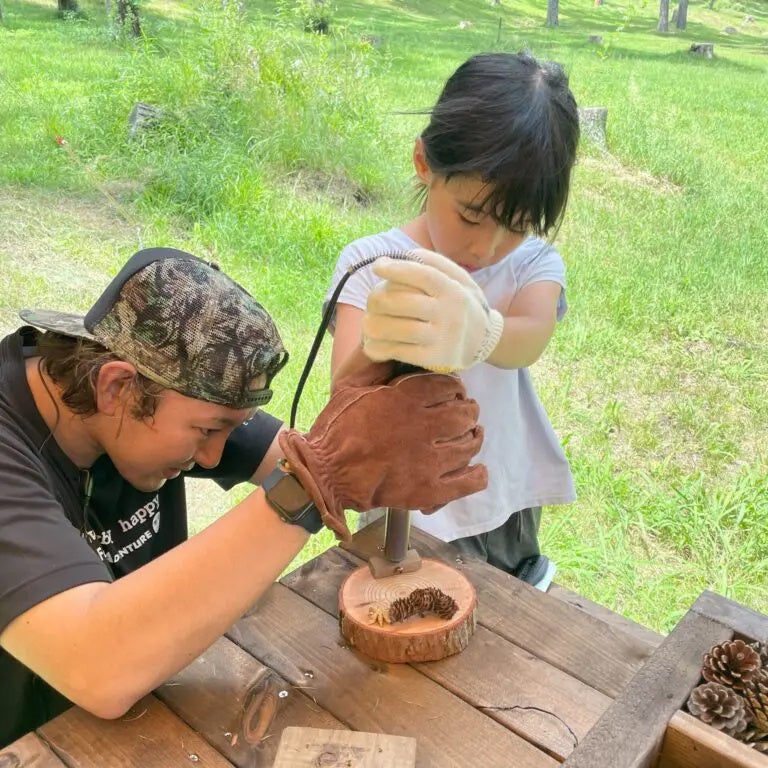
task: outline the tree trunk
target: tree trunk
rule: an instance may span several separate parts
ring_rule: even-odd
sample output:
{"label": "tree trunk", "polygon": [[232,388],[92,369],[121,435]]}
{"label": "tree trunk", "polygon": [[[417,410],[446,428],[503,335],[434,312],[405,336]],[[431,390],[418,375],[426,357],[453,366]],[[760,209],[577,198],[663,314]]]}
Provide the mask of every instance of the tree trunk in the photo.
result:
{"label": "tree trunk", "polygon": [[75,13],[79,12],[79,6],[77,0],[58,0],[58,11],[61,13],[67,12],[71,12]]}
{"label": "tree trunk", "polygon": [[548,0],[548,5],[546,27],[559,27],[559,0]]}
{"label": "tree trunk", "polygon": [[137,0],[117,0],[117,17],[119,25],[124,29],[129,23],[132,36],[136,37],[140,37],[142,33],[141,30],[138,4]]}
{"label": "tree trunk", "polygon": [[657,32],[668,32],[669,26],[669,0],[660,0],[659,23],[658,21]]}
{"label": "tree trunk", "polygon": [[687,24],[687,20],[688,0],[679,0],[676,24],[676,29],[685,29]]}

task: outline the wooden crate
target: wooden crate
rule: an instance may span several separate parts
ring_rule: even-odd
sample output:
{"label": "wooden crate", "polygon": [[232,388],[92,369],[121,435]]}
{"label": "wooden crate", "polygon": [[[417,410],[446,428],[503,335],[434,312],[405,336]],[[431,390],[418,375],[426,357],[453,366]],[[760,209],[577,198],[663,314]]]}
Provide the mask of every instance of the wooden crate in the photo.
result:
{"label": "wooden crate", "polygon": [[716,594],[704,591],[674,629],[653,653],[564,763],[564,768],[768,768],[768,757],[709,727],[681,710],[700,679],[702,657],[713,645],[736,638],[768,641],[768,617]]}

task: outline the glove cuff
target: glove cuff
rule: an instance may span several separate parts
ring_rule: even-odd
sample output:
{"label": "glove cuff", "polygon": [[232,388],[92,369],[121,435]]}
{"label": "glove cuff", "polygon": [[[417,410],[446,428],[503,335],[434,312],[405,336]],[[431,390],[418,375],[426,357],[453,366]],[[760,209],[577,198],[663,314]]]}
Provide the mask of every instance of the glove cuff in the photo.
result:
{"label": "glove cuff", "polygon": [[289,467],[291,473],[297,477],[302,486],[312,498],[320,512],[323,522],[344,541],[352,537],[346,523],[343,509],[333,491],[323,479],[322,460],[303,434],[293,428],[279,433],[279,443]]}
{"label": "glove cuff", "polygon": [[485,334],[480,347],[474,357],[473,364],[484,362],[494,350],[500,341],[504,327],[504,319],[500,312],[490,307],[489,312],[488,324],[486,325]]}

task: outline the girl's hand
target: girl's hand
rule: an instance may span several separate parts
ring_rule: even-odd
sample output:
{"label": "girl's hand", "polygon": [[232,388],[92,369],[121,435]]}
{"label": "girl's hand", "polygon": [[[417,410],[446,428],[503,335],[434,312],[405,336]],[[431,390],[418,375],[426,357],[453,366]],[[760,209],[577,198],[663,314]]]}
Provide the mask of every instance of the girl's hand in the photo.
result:
{"label": "girl's hand", "polygon": [[444,372],[464,370],[486,359],[498,344],[504,325],[504,319],[498,311],[489,307],[481,290],[463,269],[441,255],[422,249],[413,252],[418,261],[402,261],[383,258],[374,263],[373,271],[385,281],[375,287],[369,296],[363,323],[363,350],[370,359],[378,361],[394,359],[431,370]]}

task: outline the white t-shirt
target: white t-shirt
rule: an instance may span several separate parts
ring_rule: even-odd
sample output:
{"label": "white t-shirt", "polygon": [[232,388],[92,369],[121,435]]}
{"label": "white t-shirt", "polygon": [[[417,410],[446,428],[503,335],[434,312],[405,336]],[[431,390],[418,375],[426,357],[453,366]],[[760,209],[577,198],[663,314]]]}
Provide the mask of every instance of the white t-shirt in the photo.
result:
{"label": "white t-shirt", "polygon": [[[460,374],[468,394],[480,404],[479,421],[485,429],[484,443],[475,460],[486,465],[489,477],[488,489],[448,504],[431,516],[413,512],[412,521],[415,526],[445,541],[488,532],[502,525],[514,513],[524,508],[572,502],[575,498],[573,482],[566,457],[533,386],[528,369],[502,369],[483,362]],[[566,312],[564,263],[556,250],[537,238],[529,237],[500,262],[472,273],[491,305],[504,315],[513,298],[525,286],[541,281],[554,281],[562,286],[558,307],[558,320]],[[337,263],[326,303],[348,268],[364,259],[395,250],[409,250],[420,246],[399,229],[395,229],[356,240],[344,249]],[[368,266],[352,275],[342,290],[338,302],[365,310],[368,294],[380,280]],[[334,333],[335,316],[328,329]]]}

